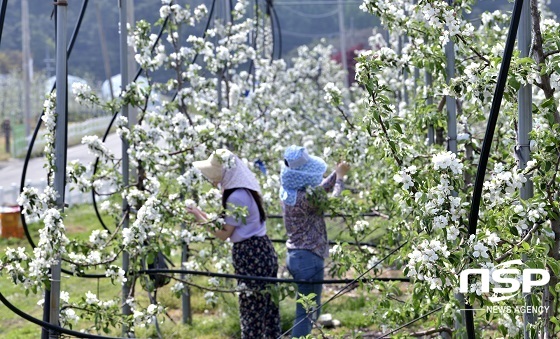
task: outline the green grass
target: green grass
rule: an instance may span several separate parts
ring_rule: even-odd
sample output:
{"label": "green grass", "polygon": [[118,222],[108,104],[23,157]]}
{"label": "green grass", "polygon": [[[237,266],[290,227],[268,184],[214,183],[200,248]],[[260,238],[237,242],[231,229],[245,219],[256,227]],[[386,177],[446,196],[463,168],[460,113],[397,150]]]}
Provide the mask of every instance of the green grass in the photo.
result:
{"label": "green grass", "polygon": [[[173,322],[166,317],[160,327],[164,338],[239,338],[239,320],[237,298],[232,294],[222,294],[216,306],[207,305],[203,297],[205,292],[191,287],[191,307],[193,315],[192,325],[182,325],[181,300],[174,297],[170,291],[171,283],[158,291],[158,301],[167,307],[168,313]],[[325,307],[323,313],[332,313],[334,318],[341,321],[343,327],[326,331],[340,336],[373,326],[373,319],[368,314],[368,308],[365,294],[354,291],[352,296],[345,296],[336,299]],[[61,282],[61,289],[70,293],[71,301],[76,301],[88,291],[96,293],[102,300],[120,296],[121,292],[120,285],[112,285],[109,279],[87,279],[63,275]],[[92,230],[101,228],[92,206],[84,205],[66,209],[67,216],[65,222],[69,238],[86,240]],[[12,338],[16,339],[38,338],[41,331],[39,327],[22,319],[0,303],[0,338]],[[23,288],[14,285],[3,274],[0,278],[0,292],[16,306],[28,314],[40,319],[42,318],[42,309],[37,305],[37,301],[42,298],[43,294],[25,296]],[[287,298],[280,303],[281,317],[283,331],[290,329],[295,313],[295,299]],[[0,250],[2,254],[7,247],[25,247],[31,249],[26,240],[10,238],[11,239],[0,239]],[[136,328],[137,338],[157,338],[156,330],[153,326],[149,328]],[[280,238],[284,236],[282,227],[271,221],[269,227],[272,238]],[[136,289],[137,302],[142,305],[148,305],[147,293],[138,285]],[[282,243],[275,246],[280,257],[279,263],[281,267],[285,264],[285,247]],[[32,224],[30,230],[33,238],[37,243],[39,224]],[[323,302],[335,292],[332,288],[324,291]],[[204,285],[208,277],[195,277],[194,282]],[[120,336],[120,328],[111,330],[110,335]],[[87,327],[92,323],[79,322],[79,327],[73,330]],[[173,257],[173,262],[179,262],[179,257]],[[336,223],[332,222],[329,227],[336,228]],[[105,218],[106,223],[110,222],[110,218]]]}

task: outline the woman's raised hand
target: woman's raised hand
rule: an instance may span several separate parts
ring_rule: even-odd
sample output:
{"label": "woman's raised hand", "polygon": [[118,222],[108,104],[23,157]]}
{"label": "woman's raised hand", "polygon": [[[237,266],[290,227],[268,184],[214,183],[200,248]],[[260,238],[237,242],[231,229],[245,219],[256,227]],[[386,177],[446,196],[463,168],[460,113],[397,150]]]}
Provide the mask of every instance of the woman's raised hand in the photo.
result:
{"label": "woman's raised hand", "polygon": [[338,179],[342,179],[350,169],[350,165],[346,162],[344,161],[342,161],[338,163],[336,167],[336,174]]}

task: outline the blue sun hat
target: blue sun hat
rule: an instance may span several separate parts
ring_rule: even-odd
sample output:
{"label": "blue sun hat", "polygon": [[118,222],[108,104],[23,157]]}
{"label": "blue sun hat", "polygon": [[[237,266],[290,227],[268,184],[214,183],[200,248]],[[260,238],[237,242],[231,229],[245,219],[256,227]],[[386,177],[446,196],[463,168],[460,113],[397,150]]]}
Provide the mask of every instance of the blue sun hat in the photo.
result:
{"label": "blue sun hat", "polygon": [[292,145],[287,148],[284,153],[284,162],[285,166],[282,170],[281,175],[281,181],[280,198],[286,205],[294,206],[297,198],[297,191],[310,187],[318,186],[322,182],[324,174],[327,168],[326,163],[320,158],[315,156],[309,155],[304,147]]}

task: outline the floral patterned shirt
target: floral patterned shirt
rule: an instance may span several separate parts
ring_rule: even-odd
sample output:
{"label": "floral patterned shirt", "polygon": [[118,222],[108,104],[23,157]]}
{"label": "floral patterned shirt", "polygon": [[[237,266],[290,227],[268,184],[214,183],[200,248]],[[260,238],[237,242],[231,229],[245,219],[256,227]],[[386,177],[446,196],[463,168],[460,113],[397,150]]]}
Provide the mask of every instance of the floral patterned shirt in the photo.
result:
{"label": "floral patterned shirt", "polygon": [[[327,236],[326,226],[323,214],[309,201],[305,189],[298,191],[295,206],[283,204],[284,223],[287,233],[288,239],[286,244],[288,249],[304,249],[312,252],[323,258],[327,258],[329,253],[329,248]],[[341,192],[343,188],[343,183],[342,179],[336,180],[336,173],[334,170],[328,177],[324,179],[320,185],[326,192],[333,192],[333,196],[338,196]]]}

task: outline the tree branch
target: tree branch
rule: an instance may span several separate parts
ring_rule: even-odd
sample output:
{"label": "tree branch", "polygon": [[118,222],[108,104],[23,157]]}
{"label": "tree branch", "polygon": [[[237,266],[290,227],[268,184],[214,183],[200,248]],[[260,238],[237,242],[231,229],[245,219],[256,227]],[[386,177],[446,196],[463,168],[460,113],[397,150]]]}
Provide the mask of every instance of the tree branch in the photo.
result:
{"label": "tree branch", "polygon": [[442,327],[438,328],[435,328],[423,331],[416,332],[410,333],[410,336],[417,337],[421,337],[434,334],[439,334],[443,332],[445,332],[451,335],[453,334],[453,330],[447,327]]}
{"label": "tree branch", "polygon": [[[540,12],[538,6],[538,0],[531,0],[531,13],[533,25],[533,31],[534,41],[532,49],[533,49],[538,70],[540,74],[540,81],[541,87],[547,99],[553,98],[555,89],[551,86],[550,75],[546,74],[543,74],[542,69],[546,62],[546,56],[543,50],[543,39],[540,26],[541,20]],[[560,115],[557,107],[555,104],[553,113],[554,119],[556,123],[560,123]]]}
{"label": "tree branch", "polygon": [[472,47],[472,44],[470,44],[459,34],[457,34],[458,39],[462,41],[466,46],[482,60],[488,65],[490,65],[490,61],[476,50]]}
{"label": "tree branch", "polygon": [[556,49],[556,50],[549,51],[545,53],[544,54],[544,58],[548,58],[548,57],[553,55],[556,54],[560,53],[560,49]]}
{"label": "tree branch", "polygon": [[497,264],[503,261],[512,254],[513,251],[515,247],[521,246],[522,243],[525,242],[529,241],[534,233],[539,229],[542,224],[541,222],[535,224],[523,238],[514,246],[508,250],[501,256],[495,260]]}
{"label": "tree branch", "polygon": [[355,125],[350,121],[348,116],[347,116],[342,108],[340,108],[340,106],[335,107],[337,108],[344,118],[349,125],[352,129],[355,129]]}

